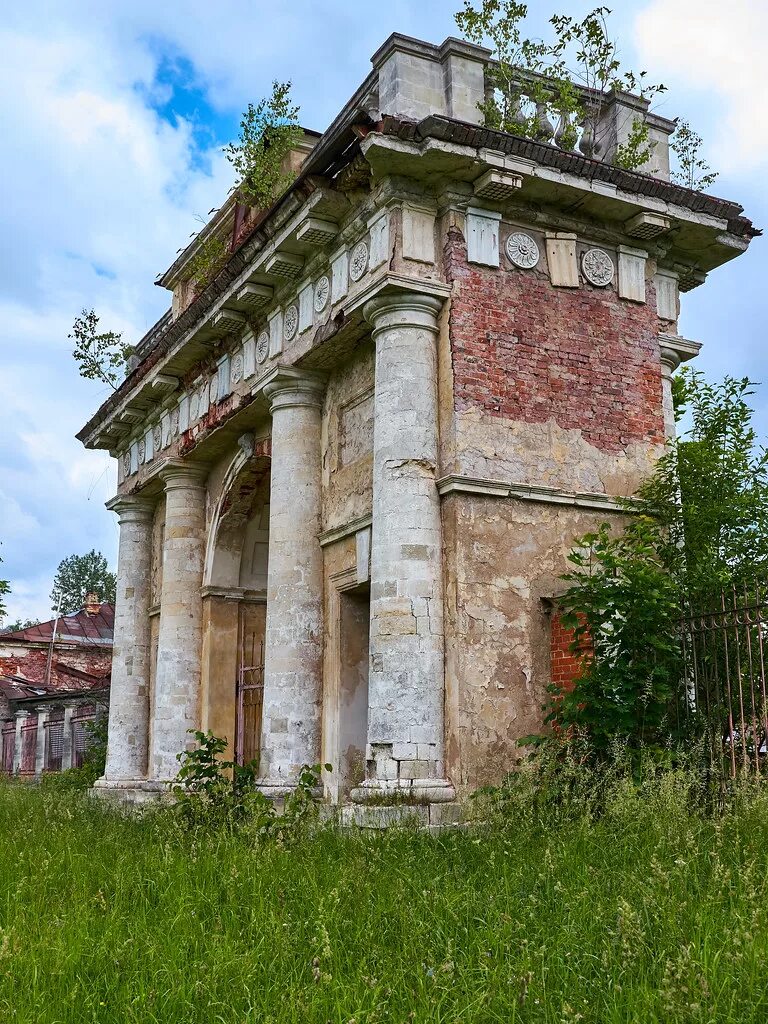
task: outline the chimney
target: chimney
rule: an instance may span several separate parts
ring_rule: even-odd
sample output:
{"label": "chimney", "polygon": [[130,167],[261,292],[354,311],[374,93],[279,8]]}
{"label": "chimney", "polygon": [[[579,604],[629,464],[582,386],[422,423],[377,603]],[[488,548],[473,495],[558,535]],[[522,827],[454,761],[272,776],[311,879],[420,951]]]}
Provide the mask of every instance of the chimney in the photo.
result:
{"label": "chimney", "polygon": [[85,599],[85,604],[84,609],[88,615],[95,615],[100,612],[101,604],[99,596],[96,592],[91,591],[86,594]]}

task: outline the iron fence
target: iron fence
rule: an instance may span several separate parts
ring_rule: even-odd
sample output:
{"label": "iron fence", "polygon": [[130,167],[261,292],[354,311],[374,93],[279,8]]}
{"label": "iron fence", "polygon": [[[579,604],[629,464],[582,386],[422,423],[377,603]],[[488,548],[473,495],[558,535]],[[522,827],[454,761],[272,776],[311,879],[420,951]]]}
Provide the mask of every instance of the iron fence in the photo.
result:
{"label": "iron fence", "polygon": [[748,771],[760,772],[766,765],[768,753],[768,701],[766,697],[766,673],[768,629],[768,594],[758,585],[745,586],[738,590],[733,587],[719,595],[711,610],[691,612],[680,621],[680,642],[683,665],[683,691],[681,703],[688,723],[709,737],[713,760],[720,761],[731,778]]}

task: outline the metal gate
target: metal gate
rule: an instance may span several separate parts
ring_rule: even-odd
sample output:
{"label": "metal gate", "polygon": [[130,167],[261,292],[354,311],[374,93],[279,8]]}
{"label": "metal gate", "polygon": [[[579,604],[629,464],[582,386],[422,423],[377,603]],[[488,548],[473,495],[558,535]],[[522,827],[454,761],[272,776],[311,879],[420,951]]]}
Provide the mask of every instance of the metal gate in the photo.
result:
{"label": "metal gate", "polygon": [[259,758],[263,699],[263,675],[264,671],[263,654],[263,641],[258,639],[254,631],[248,628],[247,618],[241,609],[240,631],[240,646],[236,687],[236,734],[235,759],[238,764],[247,764]]}

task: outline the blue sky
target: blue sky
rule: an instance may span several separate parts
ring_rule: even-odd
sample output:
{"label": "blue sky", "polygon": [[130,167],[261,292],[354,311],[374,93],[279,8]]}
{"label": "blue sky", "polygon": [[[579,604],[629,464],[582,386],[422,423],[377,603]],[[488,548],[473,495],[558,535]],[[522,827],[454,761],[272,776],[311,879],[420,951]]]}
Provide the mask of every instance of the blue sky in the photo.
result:
{"label": "blue sky", "polygon": [[[220,147],[234,136],[242,109],[268,92],[272,79],[291,79],[305,126],[323,130],[368,72],[370,56],[392,30],[439,42],[454,31],[455,0],[392,0],[386,5],[276,0],[184,0],[100,0],[29,0],[6,8],[0,18],[0,122],[3,126],[0,274],[0,557],[0,575],[12,582],[8,618],[48,616],[51,579],[60,558],[97,547],[115,562],[117,534],[114,518],[103,507],[115,488],[114,468],[106,453],[85,452],[73,436],[108,393],[101,385],[79,379],[66,335],[80,309],[95,307],[105,328],[123,331],[127,340],[137,340],[167,307],[167,294],[152,284],[233,183]],[[688,118],[706,141],[706,157],[722,174],[711,191],[740,202],[757,225],[768,227],[768,207],[763,182],[768,166],[768,112],[762,68],[768,45],[768,6],[749,0],[622,0],[614,6],[613,26],[626,63],[669,86],[658,112]],[[758,239],[746,256],[712,274],[705,286],[683,297],[682,333],[705,344],[698,364],[713,380],[727,373],[767,381],[756,399],[760,431],[768,433],[768,357],[765,352],[767,243]],[[551,12],[585,15],[593,3],[531,3],[530,34],[542,33]]]}

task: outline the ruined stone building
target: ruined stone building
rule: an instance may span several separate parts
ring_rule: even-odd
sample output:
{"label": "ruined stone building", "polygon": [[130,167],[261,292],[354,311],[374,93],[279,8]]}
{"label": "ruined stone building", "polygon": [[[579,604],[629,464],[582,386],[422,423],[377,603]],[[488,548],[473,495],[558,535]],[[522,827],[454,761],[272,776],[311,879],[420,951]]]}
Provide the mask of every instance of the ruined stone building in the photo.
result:
{"label": "ruined stone building", "polygon": [[114,608],[91,593],[86,596],[84,607],[76,612],[18,630],[0,632],[0,774],[38,780],[43,772],[64,770],[80,765],[89,739],[86,724],[107,710],[112,656]]}
{"label": "ruined stone building", "polygon": [[[703,283],[708,272],[745,251],[754,232],[740,206],[669,183],[668,137],[674,123],[648,113],[646,101],[621,94],[605,96],[597,136],[566,152],[543,110],[536,141],[485,128],[480,122],[488,51],[452,38],[437,46],[393,34],[373,57],[372,71],[323,135],[305,137],[298,178],[271,210],[245,210],[232,196],[157,282],[172,293],[172,308],[139,344],[135,367],[78,435],[87,447],[108,449],[118,461],[119,565],[108,762],[99,790],[141,800],[161,790],[178,770],[176,755],[193,743],[189,729],[212,729],[242,761],[258,756],[264,792],[283,793],[303,763],[330,762],[325,795],[359,804],[399,789],[435,805],[502,776],[517,755],[516,739],[537,729],[547,685],[565,654],[560,630],[552,639],[549,608],[574,537],[623,516],[617,500],[634,492],[673,429],[669,375],[700,346],[677,335],[678,295]],[[654,152],[643,174],[617,168],[611,160],[638,115],[647,119]],[[196,254],[212,235],[227,240],[229,260],[211,281],[196,286],[191,269]]]}

